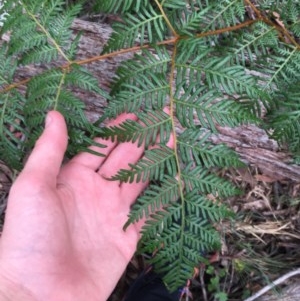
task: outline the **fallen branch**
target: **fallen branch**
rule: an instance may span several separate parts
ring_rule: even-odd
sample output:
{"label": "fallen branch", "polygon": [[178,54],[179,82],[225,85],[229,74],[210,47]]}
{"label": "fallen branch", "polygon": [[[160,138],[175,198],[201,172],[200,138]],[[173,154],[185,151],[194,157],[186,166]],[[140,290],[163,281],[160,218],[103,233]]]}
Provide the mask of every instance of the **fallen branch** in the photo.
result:
{"label": "fallen branch", "polygon": [[[252,296],[244,300],[245,301],[253,301],[257,299],[267,292],[275,287],[280,284],[284,282],[288,279],[297,275],[300,275],[300,268],[299,268],[284,275],[279,278],[265,287],[263,288]],[[286,300],[293,301],[298,301],[300,298],[300,292],[296,295],[298,296],[292,296],[296,298],[291,300],[289,296],[286,297],[289,299],[284,299],[283,295],[280,300],[282,301]]]}

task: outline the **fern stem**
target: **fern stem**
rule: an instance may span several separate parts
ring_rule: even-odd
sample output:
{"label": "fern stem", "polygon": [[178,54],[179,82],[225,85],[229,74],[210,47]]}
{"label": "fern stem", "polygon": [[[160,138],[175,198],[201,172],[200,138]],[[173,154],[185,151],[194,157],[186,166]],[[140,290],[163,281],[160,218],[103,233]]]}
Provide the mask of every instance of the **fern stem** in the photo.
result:
{"label": "fern stem", "polygon": [[[83,65],[108,58],[127,53],[131,52],[135,52],[140,50],[147,49],[152,47],[152,45],[148,44],[144,45],[135,46],[130,48],[123,49],[113,52],[97,56],[83,60],[81,60],[73,62],[75,64],[79,65]],[[173,44],[176,42],[177,38],[173,38],[160,42],[156,43],[157,46],[167,45],[169,44]],[[66,65],[62,67],[64,68],[68,68],[68,65]]]}
{"label": "fern stem", "polygon": [[249,0],[245,0],[255,13],[257,15],[258,19],[260,19],[265,23],[273,27],[285,37],[295,46],[299,48],[300,48],[300,46],[297,42],[291,35],[286,28],[274,23],[273,21],[268,19],[269,18],[264,17],[260,10],[256,8],[254,4]]}
{"label": "fern stem", "polygon": [[270,85],[274,80],[277,76],[282,70],[293,56],[297,50],[298,51],[300,50],[296,47],[294,47],[294,50],[293,50],[285,61],[285,62],[281,64],[280,68],[278,68],[271,78],[266,85],[264,89],[265,91],[267,87],[270,86]]}
{"label": "fern stem", "polygon": [[164,19],[167,24],[167,25],[172,32],[175,37],[178,37],[178,35],[176,31],[172,25],[170,21],[166,15],[162,6],[159,2],[158,0],[155,0],[155,2],[158,7],[160,11],[163,16]]}
{"label": "fern stem", "polygon": [[300,45],[292,36],[285,27],[280,26],[274,22],[266,18],[263,18],[263,21],[267,24],[275,28],[280,34],[283,39],[283,42],[287,43],[287,41],[283,38],[285,38],[290,41],[290,43],[294,45],[299,51],[300,49]]}
{"label": "fern stem", "polygon": [[262,19],[262,15],[260,11],[260,10],[257,9],[253,3],[249,0],[245,0],[245,1],[252,9],[255,13],[259,19]]}
{"label": "fern stem", "polygon": [[26,78],[28,79],[22,80],[22,81],[11,84],[0,90],[0,94],[5,93],[13,89],[26,84],[32,79],[30,78]]}
{"label": "fern stem", "polygon": [[[172,126],[172,133],[174,141],[174,151],[175,155],[178,174],[177,173],[178,181],[178,186],[181,203],[182,212],[181,219],[180,243],[183,244],[184,236],[185,224],[185,198],[183,190],[184,188],[181,180],[182,176],[179,156],[178,153],[178,145],[176,129],[175,124],[175,118],[174,114],[175,110],[174,106],[175,102],[173,95],[174,95],[173,90],[173,83],[175,75],[176,67],[175,60],[176,62],[177,48],[177,41],[174,46],[174,49],[172,54],[171,65],[169,84],[170,86],[170,114]],[[180,248],[181,252],[184,248]],[[182,252],[179,253],[182,255]]]}
{"label": "fern stem", "polygon": [[246,3],[250,6],[257,16],[257,17],[267,24],[273,27],[278,31],[284,36],[288,38],[292,44],[293,44],[297,47],[300,48],[300,46],[297,42],[291,35],[288,30],[284,27],[280,26],[272,21],[265,17],[263,17],[263,15],[260,10],[256,8],[254,4],[249,0],[245,0]]}
{"label": "fern stem", "polygon": [[67,56],[65,54],[61,48],[52,37],[48,31],[46,29],[38,20],[28,9],[24,3],[25,2],[21,2],[22,5],[27,13],[33,20],[37,25],[45,34],[47,37],[53,44],[57,50],[68,63],[71,64],[71,62]]}
{"label": "fern stem", "polygon": [[53,109],[56,110],[57,110],[58,106],[59,99],[62,88],[65,81],[65,77],[66,77],[67,70],[64,70],[64,71],[61,78],[57,91],[56,96],[54,101],[54,105]]}
{"label": "fern stem", "polygon": [[3,105],[2,106],[2,110],[0,122],[0,136],[3,137],[4,137],[4,119],[8,102],[10,98],[8,93],[6,96],[6,98]]}
{"label": "fern stem", "polygon": [[[79,65],[84,65],[109,58],[124,54],[126,53],[139,51],[143,49],[147,49],[152,47],[152,45],[148,44],[144,45],[142,45],[131,47],[132,48],[123,49],[110,53],[92,57],[84,60],[80,60],[71,62],[57,68],[64,70],[66,69],[69,70],[72,65],[72,64]],[[30,82],[31,78],[27,78],[27,79],[11,84],[0,90],[0,94],[5,93],[9,91],[22,85],[24,85]],[[159,46],[173,44],[176,42],[177,38],[173,38],[155,44]]]}
{"label": "fern stem", "polygon": [[247,27],[259,21],[263,21],[260,19],[256,19],[254,20],[249,20],[242,23],[236,25],[223,28],[215,30],[205,32],[197,34],[196,37],[200,38],[203,37],[215,35],[221,34],[227,32],[229,32],[241,29],[245,27]]}

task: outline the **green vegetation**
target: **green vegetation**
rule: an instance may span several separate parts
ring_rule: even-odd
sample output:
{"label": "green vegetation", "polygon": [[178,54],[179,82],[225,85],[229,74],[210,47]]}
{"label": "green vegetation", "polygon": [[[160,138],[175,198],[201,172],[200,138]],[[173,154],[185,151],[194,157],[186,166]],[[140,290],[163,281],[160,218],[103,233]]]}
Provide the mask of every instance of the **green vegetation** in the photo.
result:
{"label": "green vegetation", "polygon": [[[164,274],[164,280],[172,291],[183,284],[193,275],[193,268],[200,262],[206,262],[204,254],[220,247],[220,237],[214,226],[219,220],[233,216],[220,200],[240,192],[230,182],[217,176],[219,169],[243,166],[237,155],[225,145],[213,145],[210,140],[211,135],[218,132],[218,126],[236,126],[247,123],[253,123],[267,130],[283,145],[287,145],[298,163],[300,159],[300,1],[284,0],[261,0],[255,5],[249,0],[95,0],[95,10],[107,13],[118,13],[122,17],[114,26],[114,31],[102,54],[93,61],[106,59],[105,54],[118,55],[123,50],[136,53],[133,58],[122,63],[117,72],[109,95],[100,89],[97,81],[84,66],[85,61],[75,61],[80,35],[71,40],[70,25],[83,8],[78,4],[69,6],[62,0],[41,1],[37,0],[14,1],[7,0],[0,11],[8,13],[0,34],[9,33],[11,38],[0,47],[0,158],[12,168],[21,170],[23,159],[41,131],[47,110],[55,109],[63,113],[69,126],[70,144],[67,154],[72,155],[93,142],[92,137],[99,136],[125,141],[135,141],[146,146],[145,158],[127,170],[121,170],[111,179],[128,182],[151,180],[151,184],[134,206],[125,227],[144,217],[148,217],[140,244],[140,252],[156,253],[151,260],[158,271]],[[84,114],[84,104],[73,92],[74,87],[106,96],[108,103],[104,115],[98,123],[90,124]],[[95,125],[107,118],[113,118],[122,112],[137,112],[140,122],[128,121],[114,128],[100,128]],[[14,81],[19,67],[31,64],[44,64],[48,69],[20,83]],[[65,59],[63,65],[49,68],[58,57]],[[166,144],[172,134],[174,138],[175,149],[168,148]],[[167,115],[163,110],[168,105],[171,113]],[[21,84],[26,86],[26,92],[19,90]],[[226,300],[226,295],[220,295],[218,300]]]}

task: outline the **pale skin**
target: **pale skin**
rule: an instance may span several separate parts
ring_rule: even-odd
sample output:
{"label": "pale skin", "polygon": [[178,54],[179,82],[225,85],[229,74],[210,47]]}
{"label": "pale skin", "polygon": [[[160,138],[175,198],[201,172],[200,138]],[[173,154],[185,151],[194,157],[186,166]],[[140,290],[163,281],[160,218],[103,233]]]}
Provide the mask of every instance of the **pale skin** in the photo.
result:
{"label": "pale skin", "polygon": [[[23,170],[15,182],[10,192],[4,227],[0,243],[0,301],[9,300],[59,301],[107,300],[135,251],[143,222],[132,225],[124,232],[123,226],[127,220],[130,207],[148,183],[127,184],[106,180],[121,168],[128,168],[128,163],[136,163],[143,155],[144,149],[131,143],[118,144],[114,142],[97,139],[99,143],[107,144],[106,148],[98,149],[107,157],[101,157],[86,153],[79,154],[65,165],[61,167],[68,140],[67,129],[64,119],[60,113],[53,111],[48,114],[45,131],[37,142]],[[123,114],[110,123],[115,125],[129,118],[136,119],[132,114]]]}

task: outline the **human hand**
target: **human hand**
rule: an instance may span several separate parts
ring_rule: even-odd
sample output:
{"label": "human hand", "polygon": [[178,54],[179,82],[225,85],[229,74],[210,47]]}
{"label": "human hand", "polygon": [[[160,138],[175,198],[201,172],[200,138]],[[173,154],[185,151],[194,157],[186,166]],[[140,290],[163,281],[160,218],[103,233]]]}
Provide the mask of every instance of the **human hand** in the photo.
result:
{"label": "human hand", "polygon": [[[145,188],[146,183],[120,183],[116,181],[107,181],[106,178],[115,174],[120,168],[127,168],[129,163],[136,163],[143,154],[144,150],[131,143],[124,143],[119,145],[115,142],[98,140],[99,143],[106,144],[106,148],[100,149],[92,148],[106,154],[106,158],[86,153],[79,154],[61,168],[64,153],[67,146],[67,131],[65,121],[59,112],[52,111],[48,115],[45,129],[28,160],[26,165],[14,184],[10,193],[3,232],[0,244],[0,291],[2,286],[25,291],[34,301],[57,301],[106,300],[112,291],[136,249],[142,222],[132,225],[124,232],[122,228],[127,220],[130,207],[140,193]],[[115,125],[129,118],[134,119],[132,114],[123,114],[110,124]]]}

